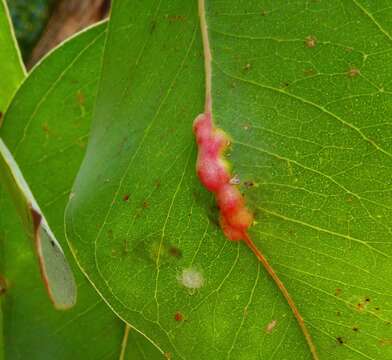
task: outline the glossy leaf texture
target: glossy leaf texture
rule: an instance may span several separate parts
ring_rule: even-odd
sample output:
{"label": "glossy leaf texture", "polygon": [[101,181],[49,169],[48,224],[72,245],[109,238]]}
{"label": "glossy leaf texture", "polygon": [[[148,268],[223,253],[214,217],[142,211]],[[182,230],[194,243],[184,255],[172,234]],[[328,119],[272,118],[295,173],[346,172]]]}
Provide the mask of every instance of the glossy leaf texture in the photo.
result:
{"label": "glossy leaf texture", "polygon": [[[347,1],[310,2],[309,1],[206,1],[206,15],[212,54],[212,97],[214,122],[232,137],[232,146],[227,155],[249,206],[254,212],[256,221],[250,232],[255,243],[266,255],[293,297],[313,338],[320,359],[388,359],[392,357],[391,299],[391,179],[391,101],[389,64],[391,60],[390,11],[387,2]],[[192,121],[203,110],[204,96],[203,55],[196,2],[154,0],[141,2],[115,0],[108,32],[90,142],[66,212],[66,234],[79,265],[103,297],[122,318],[153,339],[162,350],[174,359],[310,359],[311,355],[296,321],[276,286],[244,244],[226,241],[217,223],[218,213],[212,197],[199,183],[195,174],[196,149],[192,132]]]}
{"label": "glossy leaf texture", "polygon": [[[76,300],[76,284],[68,263],[63,251],[48,224],[18,165],[1,137],[0,139],[0,180],[5,190],[11,194],[26,232],[34,241],[42,275],[50,297],[55,307],[61,309],[72,307]],[[24,79],[25,71],[14,36],[11,21],[7,10],[7,6],[3,0],[0,5],[0,34],[4,51],[0,71],[0,97],[1,95],[0,106],[5,109],[13,94]],[[4,114],[0,112],[0,119]]]}
{"label": "glossy leaf texture", "polygon": [[6,0],[0,0],[0,41],[1,47],[0,60],[2,69],[1,73],[0,84],[0,125],[2,116],[6,109],[10,100],[25,76],[24,66],[22,62],[13,31],[11,19],[7,7]]}
{"label": "glossy leaf texture", "polygon": [[[66,250],[63,216],[70,189],[84,153],[90,124],[92,106],[96,93],[96,86],[100,70],[105,29],[106,25],[102,24],[84,32],[60,46],[32,71],[17,93],[5,117],[1,135],[12,151],[25,177],[47,216],[55,234]],[[38,265],[34,253],[31,239],[25,234],[11,202],[3,193],[0,210],[1,216],[2,271],[7,287],[3,295],[5,359],[66,359],[79,358],[82,353],[84,359],[108,359],[119,358],[122,353],[122,359],[161,359],[162,355],[144,338],[132,330],[125,340],[125,325],[110,309],[98,295],[79,270],[68,250],[66,252],[76,277],[78,288],[78,301],[75,307],[67,311],[56,311],[52,306],[45,292],[45,288],[40,278]]]}
{"label": "glossy leaf texture", "polygon": [[[4,113],[13,95],[24,78],[25,72],[20,56],[13,31],[12,25],[7,6],[5,0],[0,0],[0,43],[3,50],[0,55],[1,67],[5,71],[0,71],[0,128],[1,126]],[[6,286],[3,275],[4,266],[3,257],[3,250],[2,243],[0,243],[0,360],[4,360],[4,347],[3,320],[3,306],[2,295],[4,292]],[[0,167],[5,164],[3,157],[0,154]],[[4,145],[0,138],[0,146]]]}

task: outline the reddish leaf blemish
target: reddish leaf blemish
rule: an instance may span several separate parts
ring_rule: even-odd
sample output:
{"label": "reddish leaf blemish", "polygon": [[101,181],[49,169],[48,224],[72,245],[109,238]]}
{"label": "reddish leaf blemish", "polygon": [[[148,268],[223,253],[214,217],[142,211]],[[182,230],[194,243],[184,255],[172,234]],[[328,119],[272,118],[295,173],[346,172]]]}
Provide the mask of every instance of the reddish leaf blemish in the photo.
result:
{"label": "reddish leaf blemish", "polygon": [[4,294],[6,292],[7,288],[7,282],[5,278],[1,275],[0,276],[0,296]]}
{"label": "reddish leaf blemish", "polygon": [[229,240],[245,240],[247,230],[251,225],[253,221],[253,216],[246,206],[242,195],[238,189],[236,182],[231,181],[234,177],[230,174],[229,167],[223,156],[225,151],[230,143],[229,137],[220,129],[218,129],[213,125],[210,111],[198,116],[195,120],[193,128],[198,146],[198,157],[196,167],[198,176],[202,184],[210,191],[214,193],[220,212],[220,224],[224,233]]}
{"label": "reddish leaf blemish", "polygon": [[181,250],[174,246],[169,247],[169,251],[168,249],[170,255],[177,258],[181,258],[182,257],[182,253]]}
{"label": "reddish leaf blemish", "polygon": [[182,313],[178,312],[176,312],[174,316],[174,319],[178,322],[182,321],[183,320],[183,316]]}

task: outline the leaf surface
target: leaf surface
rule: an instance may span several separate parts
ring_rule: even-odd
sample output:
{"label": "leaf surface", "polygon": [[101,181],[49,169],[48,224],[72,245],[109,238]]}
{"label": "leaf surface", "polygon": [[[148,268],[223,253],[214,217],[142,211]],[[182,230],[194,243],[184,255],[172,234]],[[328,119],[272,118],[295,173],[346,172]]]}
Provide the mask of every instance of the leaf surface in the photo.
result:
{"label": "leaf surface", "polygon": [[[100,25],[81,34],[59,47],[32,71],[17,93],[6,115],[1,134],[13,152],[18,163],[42,207],[55,234],[66,250],[67,257],[73,260],[65,245],[63,217],[65,207],[72,183],[84,153],[91,116],[91,110],[95,97],[97,79],[100,71],[105,25]],[[71,264],[75,274],[78,288],[78,301],[76,307],[64,312],[53,309],[45,293],[45,288],[40,279],[38,265],[32,250],[31,239],[25,234],[12,204],[3,196],[1,204],[1,236],[3,269],[7,284],[4,300],[4,321],[5,351],[7,359],[64,359],[79,358],[82,353],[84,359],[117,359],[123,351],[123,359],[159,359],[163,356],[143,337],[133,331],[124,343],[125,325],[100,298],[72,260]]]}
{"label": "leaf surface", "polygon": [[1,46],[0,61],[1,65],[0,90],[0,125],[1,123],[2,114],[4,113],[9,102],[19,85],[23,80],[25,76],[24,66],[22,62],[15,38],[9,13],[5,0],[0,0],[0,42]]}
{"label": "leaf surface", "polygon": [[[293,297],[312,335],[320,359],[391,359],[391,254],[391,137],[389,71],[391,39],[388,19],[392,16],[386,4],[355,1],[298,2],[206,1],[206,14],[212,54],[212,96],[214,121],[232,137],[232,147],[227,155],[256,221],[250,232],[257,246],[264,252]],[[112,12],[90,141],[66,214],[67,236],[78,263],[102,296],[122,318],[146,334],[175,359],[310,359],[311,355],[296,321],[276,286],[244,244],[228,242],[220,232],[213,198],[200,185],[195,174],[196,150],[192,133],[192,120],[203,111],[204,96],[203,53],[195,2],[171,1],[147,1],[140,4],[129,1],[116,1]]]}
{"label": "leaf surface", "polygon": [[[3,140],[0,137],[0,179],[5,189],[12,194],[14,203],[27,233],[34,241],[38,258],[40,263],[40,269],[50,297],[57,308],[63,309],[73,306],[76,300],[76,290],[74,278],[61,247],[52,232],[19,167]],[[0,98],[0,106],[6,108],[11,97],[24,78],[25,74],[24,66],[21,61],[6,4],[2,0],[0,12],[0,36],[5,49],[0,70]],[[0,120],[4,114],[0,111]]]}

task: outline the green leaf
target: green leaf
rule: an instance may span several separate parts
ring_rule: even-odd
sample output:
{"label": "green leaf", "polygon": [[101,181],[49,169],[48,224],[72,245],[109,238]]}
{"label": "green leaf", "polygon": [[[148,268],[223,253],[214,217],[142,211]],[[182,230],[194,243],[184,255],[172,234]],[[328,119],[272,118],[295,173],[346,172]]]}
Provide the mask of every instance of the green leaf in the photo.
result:
{"label": "green leaf", "polygon": [[[212,96],[214,121],[232,137],[232,146],[228,156],[256,221],[250,233],[258,248],[262,249],[291,294],[312,336],[320,359],[391,359],[392,353],[391,303],[391,204],[391,101],[389,64],[391,60],[390,10],[386,3],[345,2],[269,1],[207,1],[206,14],[212,53]],[[310,351],[291,311],[275,284],[243,243],[228,242],[221,233],[212,196],[200,186],[195,174],[196,149],[192,133],[192,120],[204,109],[203,54],[195,2],[150,0],[140,3],[128,1],[114,2],[90,141],[66,214],[67,237],[80,266],[104,298],[121,317],[151,338],[175,359],[311,359]]]}
{"label": "green leaf", "polygon": [[[17,46],[7,6],[4,0],[0,0],[0,42],[2,50],[0,53],[0,62],[1,66],[0,77],[0,128],[2,123],[3,114],[17,88],[22,81],[25,73],[24,66],[21,60],[18,47]],[[3,318],[2,310],[3,302],[0,300],[0,360],[4,359]],[[0,297],[4,290],[4,283],[2,275],[3,269],[3,259],[1,255],[0,260]],[[3,145],[1,138],[0,140],[0,146]],[[0,168],[3,163],[0,159]]]}
{"label": "green leaf", "polygon": [[1,66],[0,89],[0,125],[2,116],[8,104],[19,85],[23,80],[25,76],[25,71],[23,63],[20,56],[13,30],[11,21],[5,0],[0,0],[0,42],[1,46],[0,59]]}
{"label": "green leaf", "polygon": [[[90,123],[92,106],[95,97],[97,80],[100,68],[105,26],[101,25],[81,34],[59,47],[32,71],[19,90],[6,114],[1,135],[13,153],[39,203],[61,244],[65,244],[63,219],[64,210],[72,183],[83,156]],[[144,359],[143,352],[150,359],[162,358],[161,354],[143,337],[133,332],[124,340],[125,325],[95,292],[72,260],[71,265],[75,273],[78,289],[78,301],[75,307],[67,311],[55,311],[45,293],[45,288],[39,278],[38,265],[33,255],[31,241],[23,230],[10,201],[1,200],[1,236],[3,265],[7,288],[4,298],[4,323],[5,351],[7,359],[66,359],[79,358],[82,353],[84,359],[107,359],[118,358],[123,351],[123,359]],[[67,258],[72,258],[65,247]]]}
{"label": "green leaf", "polygon": [[[62,249],[52,232],[18,166],[8,148],[0,137],[0,178],[6,190],[13,195],[14,203],[18,211],[27,233],[34,240],[42,274],[50,297],[57,308],[62,309],[74,306],[76,299],[76,287],[74,279]],[[0,76],[1,80],[0,87],[4,93],[3,106],[7,105],[9,100],[24,77],[24,68],[21,62],[7,10],[6,5],[2,0],[1,4],[0,23],[1,35],[5,45],[6,55],[0,69]]]}

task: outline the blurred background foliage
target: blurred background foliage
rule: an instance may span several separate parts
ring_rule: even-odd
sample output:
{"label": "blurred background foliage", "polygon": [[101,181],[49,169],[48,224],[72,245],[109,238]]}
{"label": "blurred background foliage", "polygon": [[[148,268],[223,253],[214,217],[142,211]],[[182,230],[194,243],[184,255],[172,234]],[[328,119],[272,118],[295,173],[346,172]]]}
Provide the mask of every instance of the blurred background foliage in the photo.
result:
{"label": "blurred background foliage", "polygon": [[110,7],[110,0],[6,0],[10,11],[15,31],[16,37],[22,53],[23,59],[28,69],[32,67],[50,50],[63,41],[77,32],[105,18],[108,14]]}
{"label": "blurred background foliage", "polygon": [[47,23],[54,6],[59,1],[53,0],[7,0],[7,2],[14,26],[15,32],[22,54],[24,60],[26,61],[29,57],[35,45],[38,41]]}

